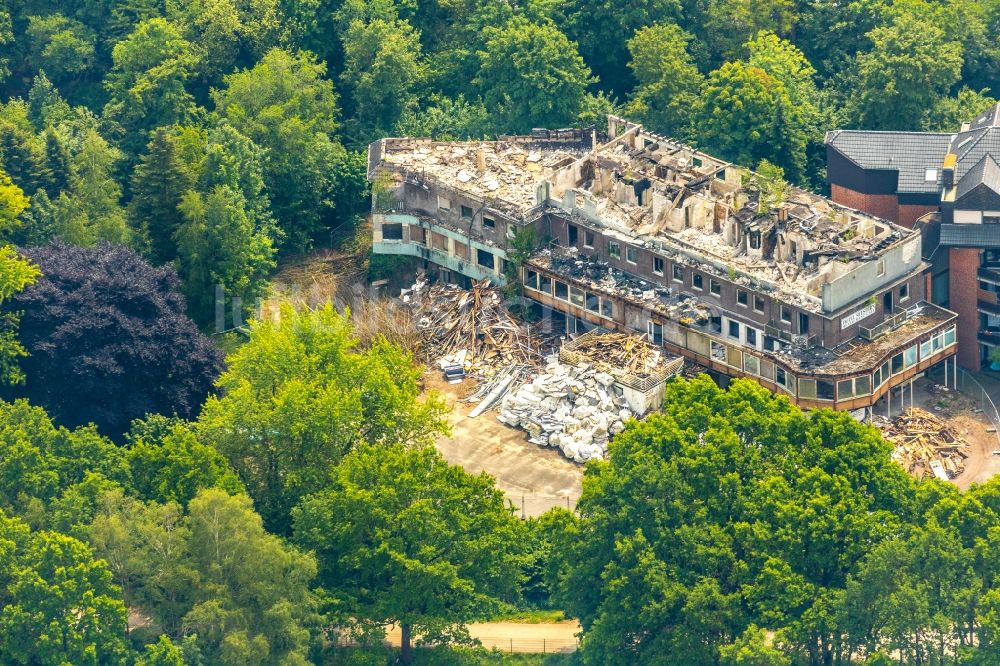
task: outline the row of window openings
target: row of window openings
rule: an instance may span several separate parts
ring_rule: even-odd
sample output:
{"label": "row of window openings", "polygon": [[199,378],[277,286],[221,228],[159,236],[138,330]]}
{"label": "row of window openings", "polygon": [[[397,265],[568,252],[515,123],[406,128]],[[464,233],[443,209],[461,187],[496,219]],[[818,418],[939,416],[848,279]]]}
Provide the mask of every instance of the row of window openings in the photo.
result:
{"label": "row of window openings", "polygon": [[[471,207],[464,205],[460,205],[460,214],[462,219],[469,220],[471,221],[474,217],[475,213]],[[484,215],[482,219],[483,225],[484,227],[492,229],[496,227],[496,221],[492,218]],[[450,201],[439,198],[439,208],[444,211],[450,211]]]}
{"label": "row of window openings", "polygon": [[547,294],[564,301],[586,309],[591,312],[607,318],[614,318],[614,305],[612,300],[567,284],[531,270],[525,270],[523,283],[527,288]]}
{"label": "row of window openings", "polygon": [[[801,398],[834,401],[834,389],[838,400],[842,400],[870,395],[872,391],[878,389],[892,377],[901,373],[917,364],[919,360],[926,360],[941,350],[954,344],[956,339],[956,328],[952,327],[917,345],[913,345],[884,363],[871,375],[864,375],[835,382],[822,380],[799,379],[782,368],[775,365],[774,381],[792,395],[797,395]],[[743,370],[749,374],[760,376],[760,358],[747,354],[743,354]],[[721,345],[713,341],[713,345]]]}
{"label": "row of window openings", "polygon": [[[476,249],[476,262],[478,266],[494,271],[496,267],[495,262],[495,255],[487,250]],[[402,224],[382,224],[382,235],[384,240],[403,240],[403,235]],[[447,238],[431,232],[434,243],[434,249],[438,249],[443,251],[447,251]],[[463,251],[466,246],[462,243],[461,248]],[[437,243],[441,239],[445,241],[442,243]],[[506,260],[502,261],[506,266]],[[421,243],[424,239],[419,239]]]}
{"label": "row of window openings", "polygon": [[[746,290],[736,289],[736,296],[737,304],[744,307],[749,307],[750,301],[750,294]],[[621,260],[621,244],[616,241],[608,241],[609,256]],[[762,313],[766,311],[766,300],[761,296],[753,294],[753,310]],[[653,257],[653,273],[657,275],[663,275],[665,266],[664,258]],[[709,293],[717,297],[721,297],[721,283],[713,278],[709,278]],[[638,260],[638,251],[636,247],[626,246],[626,262],[636,264]],[[692,273],[692,288],[704,291],[704,275],[697,273]],[[675,263],[672,267],[672,279],[676,282],[684,282],[683,267]],[[789,307],[782,305],[780,309],[781,322],[792,323],[792,312]],[[800,313],[800,334],[806,334],[809,330],[809,316]],[[575,245],[575,228],[571,226],[571,245]],[[591,244],[594,241],[592,232],[586,232]],[[905,300],[905,296],[901,292],[901,300]],[[586,247],[592,246],[585,242]]]}
{"label": "row of window openings", "polygon": [[[873,386],[877,389],[892,376],[900,373],[915,365],[919,359],[924,359],[955,343],[955,328],[953,327],[918,345],[914,345],[886,362],[871,376],[865,375],[837,382],[836,390],[841,400],[870,394]],[[554,281],[556,298],[572,303],[609,318],[613,316],[613,302],[531,271],[525,271],[525,286],[551,295]],[[834,401],[834,383],[822,380],[800,379],[798,383],[798,397]],[[775,382],[794,395],[796,391],[796,378],[782,368],[775,367]],[[649,340],[657,345],[663,344],[663,326],[660,322],[649,321],[647,331]],[[749,354],[741,354],[744,371],[760,377],[759,359]],[[747,325],[746,329],[746,344],[755,346],[760,332]],[[728,334],[736,339],[740,337],[740,322],[730,321]],[[712,342],[713,346],[723,347],[722,343]]]}

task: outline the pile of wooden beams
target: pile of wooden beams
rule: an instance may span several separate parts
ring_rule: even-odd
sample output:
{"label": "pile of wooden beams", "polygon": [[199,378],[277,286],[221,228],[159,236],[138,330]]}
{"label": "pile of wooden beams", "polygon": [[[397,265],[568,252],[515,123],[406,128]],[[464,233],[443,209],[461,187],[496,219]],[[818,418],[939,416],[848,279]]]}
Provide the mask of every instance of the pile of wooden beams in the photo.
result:
{"label": "pile of wooden beams", "polygon": [[638,377],[647,377],[658,369],[666,360],[657,348],[650,344],[645,336],[625,333],[606,333],[598,336],[589,336],[581,338],[574,343],[573,350],[583,355],[598,368],[603,370],[614,369]]}
{"label": "pile of wooden beams", "polygon": [[910,473],[919,478],[933,475],[946,481],[962,473],[969,454],[969,444],[954,428],[935,415],[920,408],[911,408],[892,420],[877,417],[874,422],[882,431],[884,438],[894,445],[893,457]]}
{"label": "pile of wooden beams", "polygon": [[442,366],[456,364],[463,365],[467,373],[484,377],[491,377],[511,366],[539,363],[540,356],[536,345],[524,326],[510,313],[499,290],[490,286],[487,281],[476,283],[471,290],[464,290],[455,285],[443,284],[430,285],[419,280],[412,288],[404,291],[400,298],[411,307],[422,340],[423,354],[428,361]]}

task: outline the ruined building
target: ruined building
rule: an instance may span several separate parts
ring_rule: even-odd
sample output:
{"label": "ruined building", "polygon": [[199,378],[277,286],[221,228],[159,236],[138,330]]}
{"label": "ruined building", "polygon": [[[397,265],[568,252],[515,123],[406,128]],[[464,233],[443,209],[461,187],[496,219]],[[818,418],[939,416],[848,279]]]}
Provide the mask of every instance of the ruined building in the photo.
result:
{"label": "ruined building", "polygon": [[421,139],[384,139],[369,146],[369,177],[374,181],[374,252],[422,257],[431,273],[447,281],[515,276],[527,297],[564,318],[568,335],[595,327],[646,332],[651,341],[724,377],[749,377],[805,407],[868,408],[890,392],[896,396],[916,375],[955,356],[955,313],[925,302],[921,234],[796,189],[769,183],[742,168],[691,149],[620,118],[610,116],[607,136],[582,130],[544,131],[487,142],[440,143]]}
{"label": "ruined building", "polygon": [[975,370],[988,361],[991,351],[1000,346],[1000,165],[1000,103],[955,133],[891,132],[843,130],[827,133],[828,177],[833,200],[923,231],[925,260],[933,263],[931,300],[958,312],[958,361],[961,366]]}

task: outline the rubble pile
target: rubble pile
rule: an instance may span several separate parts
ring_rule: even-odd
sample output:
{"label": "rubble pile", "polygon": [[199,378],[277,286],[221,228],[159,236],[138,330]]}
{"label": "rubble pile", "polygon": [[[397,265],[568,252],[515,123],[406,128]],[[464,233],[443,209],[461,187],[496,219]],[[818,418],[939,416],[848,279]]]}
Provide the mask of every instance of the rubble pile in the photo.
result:
{"label": "rubble pile", "polygon": [[645,336],[625,333],[606,333],[598,336],[585,336],[576,341],[573,346],[573,351],[585,355],[595,367],[606,372],[618,370],[637,377],[646,377],[661,367],[662,355],[658,349],[650,345]]}
{"label": "rubble pile", "polygon": [[529,441],[541,446],[552,446],[560,449],[563,455],[579,463],[604,456],[610,437],[623,431],[625,421],[633,416],[624,398],[617,396],[613,387],[615,380],[613,376],[596,368],[592,363],[582,362],[574,366],[561,363],[554,357],[550,357],[544,372],[504,398],[497,419],[508,426],[521,427],[529,433]]}
{"label": "rubble pile", "polygon": [[423,351],[427,358],[441,366],[462,365],[466,372],[481,377],[491,377],[514,365],[536,363],[539,355],[535,345],[526,331],[507,309],[500,291],[489,286],[487,280],[476,284],[471,291],[449,284],[435,284],[431,287],[425,280],[419,280],[409,289],[404,290],[400,297],[413,311],[417,329],[421,334]]}
{"label": "rubble pile", "polygon": [[877,416],[873,421],[881,430],[885,439],[894,445],[893,458],[909,472],[918,478],[934,475],[943,480],[947,480],[961,474],[965,467],[965,460],[969,454],[969,445],[955,429],[933,414],[919,408],[911,408],[892,420]]}

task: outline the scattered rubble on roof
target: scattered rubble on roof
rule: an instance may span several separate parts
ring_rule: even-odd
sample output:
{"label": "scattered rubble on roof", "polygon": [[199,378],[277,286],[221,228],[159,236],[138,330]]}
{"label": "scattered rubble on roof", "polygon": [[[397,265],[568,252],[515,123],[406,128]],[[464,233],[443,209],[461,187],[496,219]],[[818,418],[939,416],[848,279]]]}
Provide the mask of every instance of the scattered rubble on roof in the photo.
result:
{"label": "scattered rubble on roof", "polygon": [[688,325],[700,326],[708,324],[711,318],[718,315],[718,308],[702,301],[690,293],[678,291],[675,287],[665,287],[652,282],[631,276],[603,262],[581,255],[573,248],[558,248],[554,250],[543,250],[532,257],[529,264],[581,282],[593,291],[634,301],[669,318]]}
{"label": "scattered rubble on roof", "polygon": [[605,235],[635,245],[653,247],[663,254],[702,265],[706,271],[731,274],[787,302],[817,312],[821,307],[822,286],[848,273],[863,262],[872,261],[915,232],[836,204],[804,190],[789,186],[782,196],[761,196],[768,186],[758,175],[612,116],[609,134],[616,137],[599,144],[581,132],[574,134],[577,142],[531,142],[531,137],[513,137],[493,142],[438,143],[419,139],[384,139],[375,150],[380,165],[391,167],[408,180],[431,178],[520,216],[542,204],[601,229]]}
{"label": "scattered rubble on roof", "polygon": [[564,148],[544,150],[530,148],[513,141],[444,143],[414,139],[393,141],[383,155],[384,164],[392,165],[405,169],[415,176],[435,178],[440,182],[481,197],[502,199],[520,209],[526,209],[535,205],[535,187],[537,182],[568,161],[573,162],[584,152],[583,148],[573,152]]}
{"label": "scattered rubble on roof", "polygon": [[934,476],[946,481],[962,473],[965,467],[965,460],[969,454],[969,445],[954,428],[935,415],[920,408],[910,408],[892,420],[876,416],[872,422],[882,430],[884,438],[894,445],[893,458],[911,474],[919,478]]}

